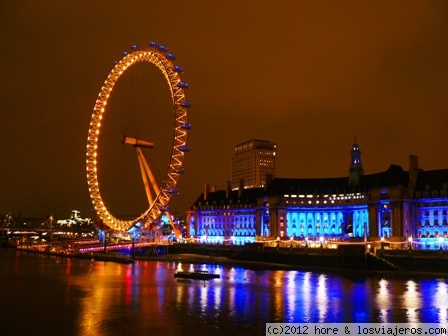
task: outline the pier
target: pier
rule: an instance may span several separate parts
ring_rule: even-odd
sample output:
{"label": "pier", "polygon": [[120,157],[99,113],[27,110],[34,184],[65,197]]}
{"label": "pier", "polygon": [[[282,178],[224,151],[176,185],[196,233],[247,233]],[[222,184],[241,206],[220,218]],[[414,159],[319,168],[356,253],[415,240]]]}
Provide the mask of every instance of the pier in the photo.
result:
{"label": "pier", "polygon": [[138,242],[124,242],[107,244],[99,243],[96,241],[80,240],[82,241],[75,241],[40,244],[17,244],[16,249],[20,251],[52,255],[64,257],[89,258],[96,260],[132,263],[135,258],[136,251],[139,251],[139,256],[155,256],[168,253],[168,247],[173,244],[168,241]]}

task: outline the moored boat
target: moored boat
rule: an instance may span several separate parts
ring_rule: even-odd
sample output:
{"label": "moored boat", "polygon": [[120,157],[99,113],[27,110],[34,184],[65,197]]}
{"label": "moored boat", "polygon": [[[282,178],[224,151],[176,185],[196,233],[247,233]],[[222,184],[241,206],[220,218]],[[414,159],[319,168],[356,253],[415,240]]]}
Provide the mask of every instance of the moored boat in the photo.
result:
{"label": "moored boat", "polygon": [[196,270],[196,271],[189,272],[191,271],[179,271],[174,274],[174,277],[180,279],[204,280],[219,279],[220,275],[218,274],[210,273],[207,271]]}

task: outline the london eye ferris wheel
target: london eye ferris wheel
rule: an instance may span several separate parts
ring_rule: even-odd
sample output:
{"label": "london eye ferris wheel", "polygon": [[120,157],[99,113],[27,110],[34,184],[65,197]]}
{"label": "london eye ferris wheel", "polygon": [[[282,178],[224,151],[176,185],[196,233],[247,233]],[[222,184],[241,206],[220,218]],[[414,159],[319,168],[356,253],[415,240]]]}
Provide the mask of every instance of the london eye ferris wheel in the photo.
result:
{"label": "london eye ferris wheel", "polygon": [[[174,64],[176,57],[164,46],[151,41],[144,49],[132,44],[130,52],[123,52],[121,59],[117,61],[103,83],[94,106],[88,133],[86,155],[86,168],[89,193],[101,227],[117,231],[127,231],[136,226],[149,228],[160,219],[161,215],[166,212],[171,220],[168,204],[172,196],[178,193],[177,184],[180,176],[184,171],[183,162],[185,153],[189,151],[186,141],[187,133],[191,126],[187,119],[190,104],[186,99],[185,91],[188,87],[187,83],[181,80],[182,67]],[[176,236],[180,233],[174,227]]]}

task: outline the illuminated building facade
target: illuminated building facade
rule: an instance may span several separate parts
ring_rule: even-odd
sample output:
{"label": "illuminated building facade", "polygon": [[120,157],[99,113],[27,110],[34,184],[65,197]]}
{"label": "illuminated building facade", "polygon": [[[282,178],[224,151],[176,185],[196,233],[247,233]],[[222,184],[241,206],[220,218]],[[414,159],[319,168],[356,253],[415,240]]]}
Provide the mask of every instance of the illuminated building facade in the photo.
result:
{"label": "illuminated building facade", "polygon": [[250,140],[235,146],[234,151],[234,155],[232,161],[232,180],[231,178],[232,189],[236,189],[241,187],[241,183],[246,188],[256,188],[265,187],[275,176],[277,144],[264,140]]}
{"label": "illuminated building facade", "polygon": [[256,188],[231,190],[230,182],[226,190],[220,190],[209,193],[207,188],[195,203],[191,209],[187,211],[187,236],[195,238],[203,242],[225,243],[231,242],[237,244],[244,244],[248,242],[253,242],[257,234],[257,217],[258,211],[257,199],[263,194],[264,188]]}
{"label": "illuminated building facade", "polygon": [[259,239],[317,239],[323,238],[378,241],[384,239],[399,246],[411,245],[417,248],[448,248],[448,169],[425,171],[418,168],[418,157],[410,155],[408,172],[398,165],[392,165],[384,172],[364,175],[359,147],[356,143],[352,147],[349,177],[312,179],[308,178],[275,178],[266,187],[249,189],[241,188],[232,191],[229,185],[226,190],[202,193],[187,213],[187,235],[199,240],[220,243],[231,242],[235,244],[242,244]]}
{"label": "illuminated building facade", "polygon": [[426,171],[419,171],[414,190],[414,199],[415,203],[410,216],[410,225],[409,229],[415,238],[413,243],[429,249],[448,248],[448,169],[442,170]]}

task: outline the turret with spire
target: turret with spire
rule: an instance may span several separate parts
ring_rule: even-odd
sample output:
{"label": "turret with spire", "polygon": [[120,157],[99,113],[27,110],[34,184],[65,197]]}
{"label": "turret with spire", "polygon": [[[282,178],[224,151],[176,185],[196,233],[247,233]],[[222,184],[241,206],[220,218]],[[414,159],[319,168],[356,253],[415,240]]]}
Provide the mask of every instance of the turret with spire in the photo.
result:
{"label": "turret with spire", "polygon": [[356,137],[355,137],[351,152],[351,159],[349,173],[349,185],[355,185],[359,184],[360,179],[364,172],[363,169],[361,157],[361,152],[358,145],[356,141]]}

